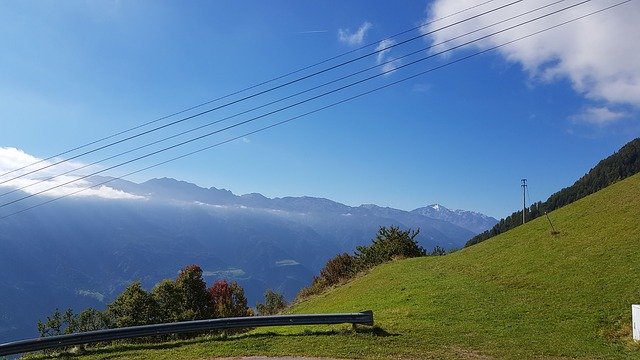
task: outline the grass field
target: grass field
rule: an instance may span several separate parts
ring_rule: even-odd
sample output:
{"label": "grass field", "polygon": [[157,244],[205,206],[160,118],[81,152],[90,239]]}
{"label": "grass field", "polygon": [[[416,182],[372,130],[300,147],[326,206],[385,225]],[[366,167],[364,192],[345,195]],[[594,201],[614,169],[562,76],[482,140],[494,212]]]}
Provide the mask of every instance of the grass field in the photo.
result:
{"label": "grass field", "polygon": [[380,266],[351,282],[295,306],[294,313],[352,312],[369,309],[374,311],[377,328],[351,332],[347,326],[270,328],[235,337],[202,339],[154,345],[132,345],[90,351],[79,357],[85,359],[203,359],[218,356],[251,355],[301,355],[344,358],[525,359],[627,359],[640,358],[640,347],[631,341],[630,309],[632,303],[640,303],[640,176],[636,175],[575,203],[549,214],[560,234],[552,235],[546,217],[539,218],[526,225],[477,245],[443,257],[432,257],[403,260]]}

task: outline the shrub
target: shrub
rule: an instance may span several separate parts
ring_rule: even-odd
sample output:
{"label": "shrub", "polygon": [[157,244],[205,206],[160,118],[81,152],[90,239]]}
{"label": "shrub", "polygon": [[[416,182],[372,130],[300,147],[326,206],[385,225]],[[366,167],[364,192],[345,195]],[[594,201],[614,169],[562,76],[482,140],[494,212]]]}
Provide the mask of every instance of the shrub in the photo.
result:
{"label": "shrub", "polygon": [[[351,278],[360,272],[380,264],[397,259],[416,257],[428,255],[424,248],[420,246],[415,238],[419,233],[419,229],[414,231],[410,229],[405,231],[396,226],[384,227],[379,228],[377,235],[369,246],[358,246],[354,255],[350,255],[346,253],[340,254],[329,260],[321,270],[319,276],[314,277],[311,285],[301,290],[296,298],[302,299],[315,294],[319,294],[329,287]],[[437,246],[431,255],[443,255],[445,250]]]}
{"label": "shrub", "polygon": [[357,246],[355,256],[359,263],[360,270],[367,269],[372,267],[392,260],[395,258],[407,258],[423,256],[427,255],[426,251],[419,245],[415,239],[419,233],[419,229],[414,231],[410,229],[405,231],[396,226],[392,226],[388,228],[383,226],[378,231],[378,233],[370,246]]}
{"label": "shrub", "polygon": [[325,286],[330,286],[352,277],[357,271],[357,263],[356,258],[346,253],[338,255],[327,262],[320,272],[320,278],[324,280]]}

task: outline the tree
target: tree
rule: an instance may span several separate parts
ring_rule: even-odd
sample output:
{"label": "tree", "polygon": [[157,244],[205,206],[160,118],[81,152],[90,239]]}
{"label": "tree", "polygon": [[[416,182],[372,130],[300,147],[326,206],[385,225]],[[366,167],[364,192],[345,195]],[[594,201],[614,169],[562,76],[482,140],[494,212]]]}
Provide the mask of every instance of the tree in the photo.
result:
{"label": "tree", "polygon": [[210,318],[212,311],[210,295],[207,291],[206,284],[202,277],[202,269],[197,265],[190,265],[181,270],[176,280],[176,285],[182,294],[183,305],[184,309],[181,318],[187,320],[194,320]]}
{"label": "tree", "polygon": [[117,327],[125,327],[151,324],[156,323],[158,318],[157,313],[157,305],[151,295],[142,288],[139,281],[135,281],[126,288],[123,293],[110,304],[108,306],[108,312],[113,324]]}
{"label": "tree", "polygon": [[442,256],[446,255],[446,250],[443,248],[439,246],[435,246],[432,251],[429,255],[432,256]]}
{"label": "tree", "polygon": [[37,325],[38,331],[41,337],[62,335],[63,334],[71,334],[79,331],[78,317],[74,315],[73,310],[69,307],[63,314],[57,307],[51,317],[47,317],[46,322],[38,321]]}
{"label": "tree", "polygon": [[64,332],[64,334],[70,334],[74,333],[78,331],[78,324],[77,319],[72,310],[72,309],[68,308],[65,312],[62,317],[63,323],[66,324]]}
{"label": "tree", "polygon": [[62,324],[63,326],[62,314],[59,309],[56,308],[54,312],[51,317],[47,317],[46,323],[39,320],[37,325],[39,333],[41,337],[62,335]]}
{"label": "tree", "polygon": [[245,295],[244,290],[236,281],[233,281],[230,286],[231,297],[231,301],[232,309],[231,316],[238,317],[250,316],[251,314],[247,305],[247,300]]}
{"label": "tree", "polygon": [[105,329],[109,327],[106,314],[97,310],[93,308],[87,308],[80,313],[77,317],[78,331],[81,332],[85,332]]}
{"label": "tree", "polygon": [[420,246],[415,238],[419,233],[419,229],[414,231],[410,230],[402,230],[396,226],[389,227],[381,226],[375,238],[370,246],[358,246],[355,255],[362,269],[364,269],[390,261],[396,258],[406,258],[417,257],[426,255],[425,249]]}
{"label": "tree", "polygon": [[213,316],[215,318],[225,317],[229,317],[231,313],[231,292],[230,287],[226,280],[219,280],[214,283],[208,290],[212,304]]}
{"label": "tree", "polygon": [[169,279],[165,279],[156,285],[152,290],[151,294],[157,304],[158,318],[159,322],[163,323],[170,322],[175,322],[183,320],[183,316],[185,312],[184,303],[184,295],[180,288],[176,284],[176,283]]}
{"label": "tree", "polygon": [[268,289],[264,294],[265,298],[265,304],[258,303],[256,307],[259,315],[273,315],[279,313],[285,309],[288,305],[283,295],[272,290]]}
{"label": "tree", "polygon": [[224,317],[234,317],[247,316],[249,315],[246,297],[245,297],[243,288],[235,281],[230,284],[225,280],[219,280],[212,285],[208,290],[210,297],[213,317],[217,318]]}

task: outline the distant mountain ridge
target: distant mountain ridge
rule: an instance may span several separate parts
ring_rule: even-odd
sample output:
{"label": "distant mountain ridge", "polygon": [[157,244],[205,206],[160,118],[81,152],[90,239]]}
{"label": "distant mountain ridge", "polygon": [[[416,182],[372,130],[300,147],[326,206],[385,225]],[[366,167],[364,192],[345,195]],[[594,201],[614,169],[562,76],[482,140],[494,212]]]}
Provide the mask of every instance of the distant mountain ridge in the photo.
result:
{"label": "distant mountain ridge", "polygon": [[[494,218],[477,212],[465,210],[451,210],[440,204],[434,204],[409,211],[380,206],[373,204],[364,204],[357,207],[351,207],[329,199],[305,196],[297,197],[268,198],[259,193],[236,195],[229,190],[212,187],[208,188],[203,188],[191,183],[166,177],[152,179],[140,184],[129,182],[115,182],[111,187],[135,195],[156,198],[185,201],[199,201],[214,205],[229,205],[233,204],[251,207],[291,210],[303,208],[311,211],[332,212],[373,212],[377,214],[391,214],[412,213],[427,217],[432,219],[446,221],[475,233],[479,233],[490,228],[499,221]],[[108,180],[108,177],[98,177],[96,183]]]}
{"label": "distant mountain ridge", "polygon": [[439,204],[433,204],[428,206],[415,209],[410,212],[424,216],[449,222],[476,233],[480,233],[494,226],[499,221],[492,217],[476,212],[464,210],[451,210]]}

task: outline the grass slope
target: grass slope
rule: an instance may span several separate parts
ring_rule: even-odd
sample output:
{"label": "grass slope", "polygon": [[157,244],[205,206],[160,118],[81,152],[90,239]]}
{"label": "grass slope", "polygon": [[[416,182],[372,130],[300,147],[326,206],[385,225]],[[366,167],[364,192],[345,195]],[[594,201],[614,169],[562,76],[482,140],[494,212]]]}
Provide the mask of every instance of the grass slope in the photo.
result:
{"label": "grass slope", "polygon": [[112,351],[88,352],[87,358],[195,359],[235,355],[306,355],[351,358],[450,358],[476,359],[507,358],[517,359],[528,358],[557,359],[561,358],[612,359],[640,358],[640,348],[630,341],[630,304],[640,303],[640,174],[549,214],[560,235],[552,236],[547,219],[543,217],[480,244],[443,257],[432,257],[403,260],[377,267],[364,276],[296,306],[295,313],[347,312],[372,309],[381,331],[347,332],[344,327],[324,327],[263,329],[223,341],[195,341],[156,345],[131,346]]}

